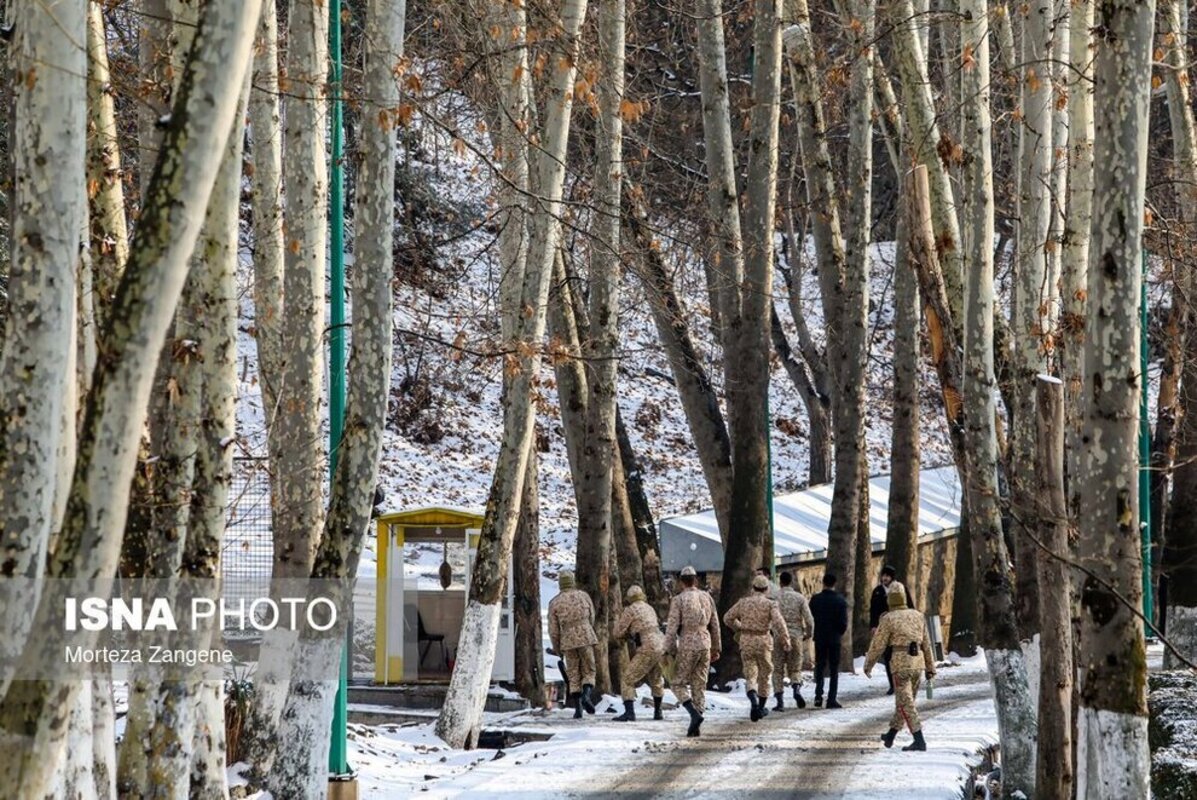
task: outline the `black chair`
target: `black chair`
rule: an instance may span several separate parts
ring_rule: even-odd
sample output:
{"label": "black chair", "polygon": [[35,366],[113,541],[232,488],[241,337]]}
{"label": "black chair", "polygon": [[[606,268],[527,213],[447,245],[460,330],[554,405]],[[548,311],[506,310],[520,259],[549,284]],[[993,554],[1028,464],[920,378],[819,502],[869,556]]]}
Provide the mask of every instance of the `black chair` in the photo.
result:
{"label": "black chair", "polygon": [[433,644],[437,644],[441,650],[441,657],[442,665],[444,665],[447,653],[446,653],[444,641],[444,634],[432,634],[427,632],[421,614],[417,611],[418,635],[418,643],[422,648],[421,652],[420,663],[423,664],[428,655]]}

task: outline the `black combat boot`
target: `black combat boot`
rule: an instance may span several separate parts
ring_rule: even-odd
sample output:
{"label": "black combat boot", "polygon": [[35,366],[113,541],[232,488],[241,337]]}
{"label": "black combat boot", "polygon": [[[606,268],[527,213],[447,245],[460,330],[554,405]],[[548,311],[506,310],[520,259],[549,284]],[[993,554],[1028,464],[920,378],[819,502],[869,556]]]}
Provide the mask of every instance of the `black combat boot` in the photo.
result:
{"label": "black combat boot", "polygon": [[747,692],[747,696],[750,702],[750,717],[751,721],[756,722],[761,718],[760,707],[757,694],[755,690],[751,690]]}
{"label": "black combat boot", "polygon": [[913,733],[914,740],[911,744],[902,748],[903,751],[926,751],[927,749],[926,743],[921,730]]}
{"label": "black combat boot", "polygon": [[820,695],[816,694],[814,701],[814,706],[817,708],[821,708],[823,705],[823,699]]}
{"label": "black combat boot", "polygon": [[580,701],[581,707],[589,714],[595,714],[596,710],[591,697],[593,686],[589,684],[584,684],[582,690]]}
{"label": "black combat boot", "polygon": [[806,702],[802,696],[801,691],[801,687],[797,685],[792,687],[794,699],[797,705],[798,709],[804,709],[806,705]]}
{"label": "black combat boot", "polygon": [[574,719],[582,718],[582,710],[580,696],[578,693],[571,693],[568,698],[568,702],[575,710]]}
{"label": "black combat boot", "polygon": [[653,704],[654,708],[653,717],[654,720],[663,720],[662,705],[662,697],[656,695],[653,699]]}
{"label": "black combat boot", "polygon": [[776,702],[773,711],[781,711],[785,709],[784,702],[784,692],[780,691],[775,693]]}
{"label": "black combat boot", "polygon": [[899,731],[900,730],[891,728],[884,734],[880,737],[886,748],[892,748],[895,738]]}
{"label": "black combat boot", "polygon": [[636,717],[634,708],[635,700],[624,700],[624,713],[614,718],[614,721],[624,722],[629,721],[636,721]]}
{"label": "black combat boot", "polygon": [[839,709],[843,706],[835,700],[829,699],[826,704],[826,709]]}
{"label": "black combat boot", "polygon": [[687,731],[687,737],[698,737],[700,734],[700,727],[704,719],[703,715],[698,712],[690,699],[683,703],[683,708],[690,714],[690,724]]}

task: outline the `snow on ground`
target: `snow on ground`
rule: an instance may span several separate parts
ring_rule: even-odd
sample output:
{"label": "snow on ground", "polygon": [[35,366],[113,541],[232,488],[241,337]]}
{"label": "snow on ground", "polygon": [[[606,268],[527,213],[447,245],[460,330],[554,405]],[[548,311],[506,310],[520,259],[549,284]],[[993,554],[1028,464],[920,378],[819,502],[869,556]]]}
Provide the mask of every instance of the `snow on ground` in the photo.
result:
{"label": "snow on ground", "polygon": [[[518,712],[506,715],[487,714],[487,727],[554,734],[548,741],[529,741],[499,753],[493,750],[453,751],[436,738],[431,723],[405,726],[351,726],[350,761],[358,773],[362,798],[373,800],[426,796],[432,798],[488,797],[554,798],[618,793],[675,795],[685,789],[686,775],[677,776],[677,785],[636,785],[637,780],[662,768],[684,771],[685,764],[700,757],[710,793],[725,796],[786,789],[770,778],[776,771],[801,770],[805,761],[820,773],[831,749],[846,758],[825,776],[843,791],[834,795],[860,800],[889,798],[897,786],[909,797],[957,799],[972,767],[980,761],[979,752],[997,742],[997,725],[983,656],[941,670],[932,702],[920,697],[929,749],[928,753],[903,753],[899,749],[885,750],[877,740],[893,707],[879,669],[870,681],[861,674],[840,676],[840,697],[844,710],[804,709],[774,713],[756,727],[747,721],[747,700],[741,682],[732,693],[707,693],[708,712],[701,740],[685,738],[687,716],[667,690],[665,721],[651,721],[651,707],[638,706],[636,723],[613,723],[607,710],[619,704],[609,696],[596,715],[576,722],[568,710]],[[808,682],[804,692],[809,702],[813,692]],[[901,734],[897,745],[908,743],[909,735]],[[647,690],[642,687],[641,702],[646,702]]]}

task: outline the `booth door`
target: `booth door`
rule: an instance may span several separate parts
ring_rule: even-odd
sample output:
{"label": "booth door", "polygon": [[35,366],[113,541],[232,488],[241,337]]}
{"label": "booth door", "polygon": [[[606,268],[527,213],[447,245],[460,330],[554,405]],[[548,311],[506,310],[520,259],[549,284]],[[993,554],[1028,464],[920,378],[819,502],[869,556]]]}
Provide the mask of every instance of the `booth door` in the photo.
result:
{"label": "booth door", "polygon": [[[495,656],[491,677],[491,681],[514,681],[515,633],[513,615],[513,562],[509,560],[507,572],[506,590],[503,594]],[[479,531],[471,529],[467,531],[467,586],[466,595],[468,599],[469,589],[468,582],[472,577],[472,569],[476,554],[479,535]]]}

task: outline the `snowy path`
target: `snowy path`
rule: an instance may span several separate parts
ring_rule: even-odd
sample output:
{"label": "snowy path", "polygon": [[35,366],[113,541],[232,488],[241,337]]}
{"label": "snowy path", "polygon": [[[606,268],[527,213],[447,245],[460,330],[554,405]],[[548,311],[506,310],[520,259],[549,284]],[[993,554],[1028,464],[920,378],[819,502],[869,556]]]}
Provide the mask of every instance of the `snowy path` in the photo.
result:
{"label": "snowy path", "polygon": [[[550,740],[513,747],[501,755],[489,750],[455,751],[444,747],[427,724],[400,728],[351,726],[351,762],[359,770],[363,800],[390,800],[415,796],[451,800],[480,797],[510,798],[615,797],[624,798],[737,797],[890,800],[896,786],[918,800],[959,800],[971,766],[979,761],[978,751],[997,742],[997,725],[984,658],[980,656],[941,670],[933,701],[921,701],[929,747],[925,754],[885,750],[876,737],[886,728],[893,700],[884,694],[883,676],[842,675],[839,687],[843,710],[795,709],[772,713],[761,723],[748,722],[745,692],[708,693],[708,716],[701,739],[685,739],[686,715],[682,709],[667,709],[665,722],[651,721],[651,710],[639,705],[636,723],[614,723],[604,710],[615,698],[604,701],[597,715],[576,722],[566,710],[488,716],[490,726],[554,734]],[[909,734],[901,734],[897,746],[908,743]]]}
{"label": "snowy path", "polygon": [[[894,771],[912,769],[924,774],[924,788],[909,794],[920,798],[960,796],[950,785],[935,785],[944,775],[941,767],[963,760],[958,745],[936,742],[935,731],[941,717],[978,702],[989,702],[992,693],[985,675],[972,672],[944,679],[934,700],[922,702],[930,751],[918,754],[884,750],[878,741],[892,711],[892,699],[874,688],[870,695],[842,695],[847,708],[834,712],[812,709],[775,712],[758,724],[743,719],[704,727],[704,736],[696,741],[685,741],[602,787],[570,795],[611,794],[629,798],[711,798],[743,795],[811,800],[864,797],[885,792],[895,786]],[[919,787],[904,776],[899,783],[908,790]],[[898,747],[909,740],[899,736]]]}

